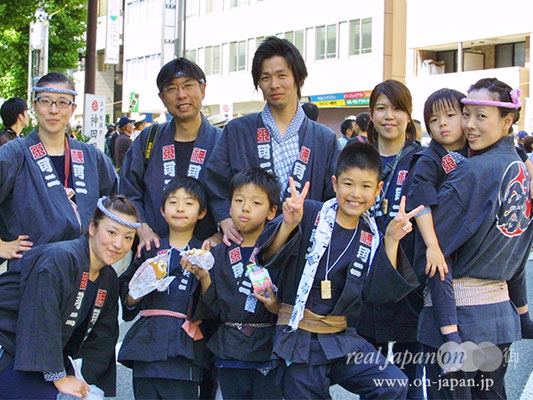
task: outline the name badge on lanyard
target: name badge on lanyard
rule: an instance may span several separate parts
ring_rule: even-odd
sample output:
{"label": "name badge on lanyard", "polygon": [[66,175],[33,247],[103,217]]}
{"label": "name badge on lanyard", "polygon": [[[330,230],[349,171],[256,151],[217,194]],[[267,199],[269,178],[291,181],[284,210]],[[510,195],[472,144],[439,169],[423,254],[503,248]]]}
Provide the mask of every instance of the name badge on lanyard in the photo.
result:
{"label": "name badge on lanyard", "polygon": [[[253,293],[253,286],[251,281],[247,277],[243,261],[240,247],[236,247],[228,252],[229,259],[234,276],[237,281],[238,291],[247,296],[245,303],[244,310],[251,313],[255,312],[257,301]],[[255,246],[250,257],[249,262],[254,263],[255,261],[255,256],[259,249]]]}
{"label": "name badge on lanyard", "polygon": [[[168,184],[172,178],[176,177],[175,147],[173,143],[172,145],[163,146],[162,150],[163,170],[163,174],[166,179],[164,181],[164,185]],[[187,172],[187,176],[192,178],[199,179],[200,174],[207,155],[207,150],[198,147],[194,147],[191,156]]]}

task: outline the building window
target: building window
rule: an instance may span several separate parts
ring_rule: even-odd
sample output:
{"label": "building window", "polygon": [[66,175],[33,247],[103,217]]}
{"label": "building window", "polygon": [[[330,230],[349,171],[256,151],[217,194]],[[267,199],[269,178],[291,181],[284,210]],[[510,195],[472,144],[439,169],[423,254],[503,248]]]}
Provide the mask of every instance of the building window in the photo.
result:
{"label": "building window", "polygon": [[443,51],[437,52],[437,61],[444,61],[445,63],[445,73],[452,73],[457,72],[457,50],[451,50],[447,51]]}
{"label": "building window", "polygon": [[292,43],[294,43],[294,31],[289,31],[284,33],[284,38],[291,42]]}
{"label": "building window", "polygon": [[245,70],[246,66],[246,41],[241,41],[237,42],[230,42],[230,72],[239,71]]}
{"label": "building window", "polygon": [[294,32],[294,41],[292,42],[299,51],[303,58],[304,52],[304,31],[303,29]]}
{"label": "building window", "polygon": [[335,23],[330,25],[316,27],[316,50],[315,59],[320,60],[328,58],[336,58],[336,47],[337,27]]}
{"label": "building window", "polygon": [[501,68],[514,66],[518,66],[525,67],[525,42],[518,42],[516,43],[510,43],[498,45],[495,46],[496,54],[496,68]]}
{"label": "building window", "polygon": [[249,5],[249,0],[231,0],[230,5],[231,9],[232,8],[240,6]]}
{"label": "building window", "polygon": [[210,46],[205,48],[205,71],[206,75],[219,74],[220,72],[220,46]]}
{"label": "building window", "polygon": [[362,32],[361,53],[363,54],[370,53],[372,49],[372,20],[371,18],[367,18],[362,20]]}
{"label": "building window", "polygon": [[216,13],[219,12],[223,11],[223,4],[224,0],[206,0],[206,14]]}
{"label": "building window", "polygon": [[258,48],[265,39],[265,37],[263,36],[259,37],[256,37],[255,39],[255,43],[256,49]]}
{"label": "building window", "polygon": [[195,62],[193,63],[197,63],[197,50],[195,49],[191,50],[186,50],[185,53],[185,58],[189,60]]}
{"label": "building window", "polygon": [[350,39],[349,43],[350,49],[349,55],[357,55],[362,54],[371,53],[372,49],[372,18],[368,18],[364,19],[350,20]]}
{"label": "building window", "polygon": [[188,0],[186,6],[186,18],[199,16],[199,12],[200,4],[199,0]]}
{"label": "building window", "polygon": [[284,33],[284,38],[291,42],[299,51],[302,56],[303,56],[304,52],[304,30],[300,30],[296,31],[289,31]]}

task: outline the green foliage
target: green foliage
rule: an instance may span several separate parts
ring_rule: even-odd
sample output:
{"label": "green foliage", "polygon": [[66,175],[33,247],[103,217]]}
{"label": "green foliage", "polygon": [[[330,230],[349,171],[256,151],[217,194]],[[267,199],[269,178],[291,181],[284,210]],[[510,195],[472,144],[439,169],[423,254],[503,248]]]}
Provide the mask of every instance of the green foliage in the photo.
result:
{"label": "green foliage", "polygon": [[27,89],[29,38],[29,27],[37,9],[42,8],[49,16],[50,23],[49,40],[49,71],[56,71],[63,72],[76,67],[79,56],[78,49],[85,48],[85,41],[83,35],[86,30],[86,23],[87,13],[86,8],[87,0],[0,0],[0,15],[5,16],[0,25],[0,97],[8,98],[13,96],[26,97]]}

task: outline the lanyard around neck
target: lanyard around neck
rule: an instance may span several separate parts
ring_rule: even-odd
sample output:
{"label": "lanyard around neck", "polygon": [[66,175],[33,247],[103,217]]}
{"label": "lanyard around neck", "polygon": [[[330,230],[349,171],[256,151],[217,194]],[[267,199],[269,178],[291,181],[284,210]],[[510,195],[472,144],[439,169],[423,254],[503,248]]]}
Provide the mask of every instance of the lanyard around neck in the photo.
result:
{"label": "lanyard around neck", "polygon": [[391,167],[391,169],[384,186],[379,204],[375,205],[376,209],[380,209],[383,202],[383,199],[385,199],[388,193],[389,188],[395,173],[396,169],[403,154],[405,149],[408,147],[407,144],[404,144],[401,150],[396,156]]}
{"label": "lanyard around neck", "polygon": [[325,279],[327,282],[329,272],[331,271],[343,256],[349,248],[355,238],[358,228],[359,227],[356,227],[352,236],[350,240],[347,245],[331,266],[329,266],[330,255],[331,245],[331,237],[334,235],[331,235],[329,244],[328,249],[326,261],[326,268]]}
{"label": "lanyard around neck", "polygon": [[71,158],[70,145],[68,137],[65,136],[65,158],[64,169],[65,175],[64,188],[68,187],[68,181],[70,173],[70,162]]}

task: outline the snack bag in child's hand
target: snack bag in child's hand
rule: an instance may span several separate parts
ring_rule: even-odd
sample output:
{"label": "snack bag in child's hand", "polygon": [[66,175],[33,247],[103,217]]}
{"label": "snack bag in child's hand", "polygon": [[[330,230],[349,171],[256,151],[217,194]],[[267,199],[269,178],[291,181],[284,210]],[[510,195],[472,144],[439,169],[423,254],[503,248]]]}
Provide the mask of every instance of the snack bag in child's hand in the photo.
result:
{"label": "snack bag in child's hand", "polygon": [[206,270],[210,270],[213,266],[215,261],[213,255],[209,251],[201,249],[191,249],[189,250],[183,250],[179,253],[182,257],[186,256],[191,263],[198,266],[202,269]]}
{"label": "snack bag in child's hand", "polygon": [[169,253],[165,253],[152,258],[148,259],[142,263],[133,276],[129,283],[129,293],[132,298],[137,299],[146,295],[154,290],[163,291],[167,289],[170,284],[175,278],[174,276],[168,276],[169,272],[168,264],[169,260]]}
{"label": "snack bag in child's hand", "polygon": [[262,294],[266,293],[266,289],[272,286],[272,282],[268,270],[265,268],[261,267],[254,263],[246,265],[247,271],[253,286],[255,292]]}

